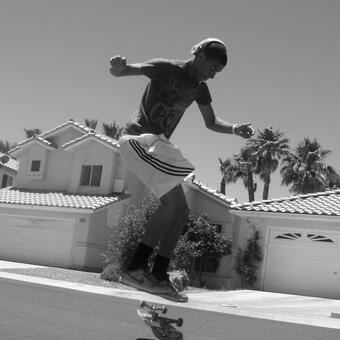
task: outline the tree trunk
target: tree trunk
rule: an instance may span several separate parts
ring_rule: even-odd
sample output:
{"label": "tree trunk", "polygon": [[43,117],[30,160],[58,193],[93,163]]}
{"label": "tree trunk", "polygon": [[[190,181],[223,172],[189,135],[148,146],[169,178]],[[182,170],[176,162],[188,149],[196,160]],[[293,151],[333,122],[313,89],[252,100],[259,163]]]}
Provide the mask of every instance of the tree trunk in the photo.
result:
{"label": "tree trunk", "polygon": [[225,176],[223,176],[220,183],[220,192],[223,194],[225,194],[226,184]]}
{"label": "tree trunk", "polygon": [[271,177],[267,176],[264,181],[263,198],[263,200],[267,200],[269,196],[269,190],[270,184],[271,180],[270,182],[270,178]]}
{"label": "tree trunk", "polygon": [[253,202],[255,199],[255,190],[253,176],[251,171],[248,171],[248,182],[247,180],[248,186],[248,196],[249,202]]}

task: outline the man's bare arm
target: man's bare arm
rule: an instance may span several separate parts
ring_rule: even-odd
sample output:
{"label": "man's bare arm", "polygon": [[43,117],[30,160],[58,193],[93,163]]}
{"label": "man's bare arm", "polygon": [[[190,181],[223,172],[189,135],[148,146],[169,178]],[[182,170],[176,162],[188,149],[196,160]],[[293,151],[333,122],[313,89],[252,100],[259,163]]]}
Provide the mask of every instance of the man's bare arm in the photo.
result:
{"label": "man's bare arm", "polygon": [[235,134],[240,136],[244,138],[250,138],[254,133],[254,129],[252,128],[250,123],[244,124],[232,124],[224,121],[215,115],[213,108],[211,104],[206,105],[202,105],[198,104],[199,108],[204,120],[205,124],[207,128],[213,131],[222,133]]}
{"label": "man's bare arm", "polygon": [[110,69],[110,73],[114,76],[119,77],[123,76],[144,75],[143,70],[148,69],[146,68],[151,67],[153,66],[146,63],[143,63],[127,64],[126,59],[125,57],[121,57],[120,55],[117,56],[115,56],[110,59],[111,68]]}

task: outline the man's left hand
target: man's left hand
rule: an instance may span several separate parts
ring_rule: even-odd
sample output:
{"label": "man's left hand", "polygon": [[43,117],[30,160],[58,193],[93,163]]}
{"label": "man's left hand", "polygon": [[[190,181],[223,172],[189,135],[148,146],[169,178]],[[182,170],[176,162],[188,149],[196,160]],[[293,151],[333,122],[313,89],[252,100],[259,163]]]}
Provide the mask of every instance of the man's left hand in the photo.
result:
{"label": "man's left hand", "polygon": [[247,139],[253,136],[255,132],[254,128],[252,128],[251,123],[246,123],[248,124],[235,124],[234,127],[233,132],[234,130],[234,134],[242,137],[246,139]]}

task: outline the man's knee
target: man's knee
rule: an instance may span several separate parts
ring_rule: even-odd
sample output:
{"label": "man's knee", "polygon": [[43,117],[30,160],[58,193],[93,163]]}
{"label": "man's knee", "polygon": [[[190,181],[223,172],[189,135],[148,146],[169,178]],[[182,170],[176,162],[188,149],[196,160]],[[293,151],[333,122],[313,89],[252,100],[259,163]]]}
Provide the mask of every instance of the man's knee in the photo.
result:
{"label": "man's knee", "polygon": [[189,209],[185,195],[181,184],[176,187],[176,196],[175,200],[177,205],[176,206],[176,215],[180,216],[179,217],[178,219],[182,221],[181,222],[185,224],[187,222],[190,210]]}
{"label": "man's knee", "polygon": [[176,210],[189,210],[184,192],[181,184],[179,184],[171,190],[160,199],[162,203],[163,204],[169,207],[175,207]]}

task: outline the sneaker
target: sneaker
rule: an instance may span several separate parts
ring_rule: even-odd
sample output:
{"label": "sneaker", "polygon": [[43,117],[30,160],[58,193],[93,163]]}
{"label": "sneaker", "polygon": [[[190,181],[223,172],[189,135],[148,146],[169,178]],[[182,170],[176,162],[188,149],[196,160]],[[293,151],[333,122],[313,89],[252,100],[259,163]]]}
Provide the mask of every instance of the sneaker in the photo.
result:
{"label": "sneaker", "polygon": [[126,271],[121,274],[119,278],[119,282],[120,282],[127,285],[137,289],[143,291],[153,294],[166,293],[167,291],[166,289],[160,286],[158,286],[154,282],[150,280],[150,276],[146,271],[142,269],[137,269],[139,270],[130,271]]}
{"label": "sneaker", "polygon": [[188,296],[183,292],[179,291],[179,290],[174,283],[170,280],[168,276],[167,277],[167,278],[161,281],[157,280],[153,275],[149,274],[149,281],[152,282],[153,286],[158,289],[163,291],[160,293],[153,293],[161,297],[177,302],[188,302]]}

